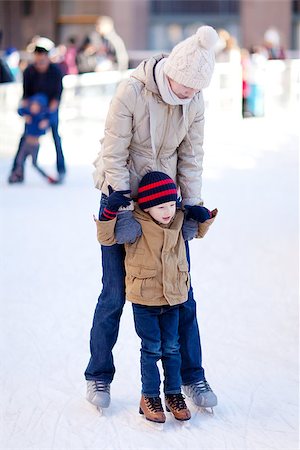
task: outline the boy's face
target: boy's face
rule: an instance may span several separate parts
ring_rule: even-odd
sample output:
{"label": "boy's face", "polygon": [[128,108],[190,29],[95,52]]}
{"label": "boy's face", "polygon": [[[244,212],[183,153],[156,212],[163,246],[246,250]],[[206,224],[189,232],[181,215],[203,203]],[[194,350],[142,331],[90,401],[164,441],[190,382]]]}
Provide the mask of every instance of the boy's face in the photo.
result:
{"label": "boy's face", "polygon": [[32,101],[29,108],[32,115],[33,114],[37,114],[41,111],[41,107],[39,103],[35,101]]}
{"label": "boy's face", "polygon": [[167,224],[171,221],[175,214],[176,210],[176,202],[172,201],[164,203],[163,203],[159,205],[151,207],[152,208],[145,209],[145,212],[148,212],[154,220],[155,220],[159,223],[163,224]]}

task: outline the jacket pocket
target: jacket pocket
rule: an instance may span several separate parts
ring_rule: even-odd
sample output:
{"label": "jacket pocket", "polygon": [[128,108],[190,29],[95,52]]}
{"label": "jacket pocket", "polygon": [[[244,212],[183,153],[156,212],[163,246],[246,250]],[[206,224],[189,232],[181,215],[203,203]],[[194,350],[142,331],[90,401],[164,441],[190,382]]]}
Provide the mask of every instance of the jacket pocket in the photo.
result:
{"label": "jacket pocket", "polygon": [[153,297],[155,286],[156,288],[156,278],[157,272],[156,268],[149,268],[141,266],[142,267],[131,266],[127,266],[127,280],[130,293],[136,296],[149,299]]}
{"label": "jacket pocket", "polygon": [[185,295],[189,291],[190,285],[190,278],[188,270],[188,265],[187,261],[180,261],[178,264],[178,284],[181,294]]}

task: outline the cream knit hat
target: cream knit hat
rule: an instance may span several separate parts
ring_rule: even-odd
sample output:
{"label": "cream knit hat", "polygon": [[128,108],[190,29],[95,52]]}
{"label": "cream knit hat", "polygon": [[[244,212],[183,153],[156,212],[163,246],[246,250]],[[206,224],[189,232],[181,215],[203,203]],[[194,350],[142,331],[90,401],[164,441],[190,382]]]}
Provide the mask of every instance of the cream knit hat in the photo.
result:
{"label": "cream knit hat", "polygon": [[195,34],[176,45],[167,58],[164,67],[164,73],[169,77],[178,83],[194,89],[201,90],[209,85],[212,77],[215,61],[214,47],[218,40],[218,35],[214,28],[207,26],[201,26]]}

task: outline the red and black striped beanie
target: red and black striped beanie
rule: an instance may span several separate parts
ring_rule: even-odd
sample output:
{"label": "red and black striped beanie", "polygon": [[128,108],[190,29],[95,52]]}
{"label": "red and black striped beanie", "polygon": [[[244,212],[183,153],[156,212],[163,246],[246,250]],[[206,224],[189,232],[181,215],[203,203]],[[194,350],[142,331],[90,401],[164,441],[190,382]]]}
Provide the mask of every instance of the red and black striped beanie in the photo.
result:
{"label": "red and black striped beanie", "polygon": [[168,202],[177,200],[177,190],[175,182],[166,174],[158,171],[155,171],[147,173],[140,182],[138,190],[138,205],[142,210]]}

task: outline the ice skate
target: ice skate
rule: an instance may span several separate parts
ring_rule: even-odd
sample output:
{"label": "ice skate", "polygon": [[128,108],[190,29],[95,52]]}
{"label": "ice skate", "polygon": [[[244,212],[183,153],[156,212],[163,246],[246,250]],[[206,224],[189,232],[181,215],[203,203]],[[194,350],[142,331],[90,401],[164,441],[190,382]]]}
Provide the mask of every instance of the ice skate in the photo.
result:
{"label": "ice skate", "polygon": [[184,394],[192,400],[197,407],[205,408],[213,413],[213,407],[217,405],[217,397],[209,386],[208,382],[205,379],[198,382],[188,385],[183,385],[182,387]]}
{"label": "ice skate", "polygon": [[139,413],[145,416],[145,418],[149,421],[159,423],[164,423],[166,420],[166,416],[165,416],[160,397],[149,397],[142,395],[141,401],[140,402]]}
{"label": "ice skate", "polygon": [[103,409],[108,408],[110,404],[110,384],[105,383],[101,381],[93,380],[89,380],[87,383],[87,393],[86,397],[88,401],[98,408],[98,410],[102,415]]}
{"label": "ice skate", "polygon": [[8,179],[8,183],[10,184],[23,183],[24,181],[24,176],[22,172],[16,170],[11,173]]}
{"label": "ice skate", "polygon": [[63,184],[65,179],[66,173],[64,172],[59,172],[58,175],[58,177],[56,181],[56,184]]}
{"label": "ice skate", "polygon": [[167,412],[171,412],[176,420],[183,421],[189,420],[191,418],[191,414],[185,402],[183,395],[180,393],[178,394],[173,394],[165,395],[165,403]]}
{"label": "ice skate", "polygon": [[59,180],[54,178],[50,176],[47,176],[47,180],[49,184],[53,185],[60,184]]}

